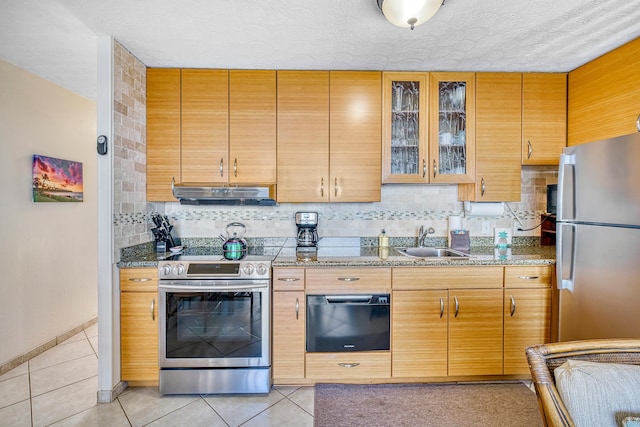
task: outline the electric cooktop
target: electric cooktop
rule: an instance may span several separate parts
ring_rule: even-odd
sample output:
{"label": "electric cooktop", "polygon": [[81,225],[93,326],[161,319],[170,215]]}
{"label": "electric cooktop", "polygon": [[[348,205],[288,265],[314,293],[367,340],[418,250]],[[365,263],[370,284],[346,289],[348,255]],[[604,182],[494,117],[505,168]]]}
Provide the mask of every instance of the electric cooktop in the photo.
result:
{"label": "electric cooktop", "polygon": [[182,251],[175,253],[166,253],[166,255],[157,259],[169,261],[255,261],[273,261],[280,249],[279,247],[249,247],[246,254],[242,258],[229,260],[224,257],[222,247],[201,247],[193,248],[186,247]]}

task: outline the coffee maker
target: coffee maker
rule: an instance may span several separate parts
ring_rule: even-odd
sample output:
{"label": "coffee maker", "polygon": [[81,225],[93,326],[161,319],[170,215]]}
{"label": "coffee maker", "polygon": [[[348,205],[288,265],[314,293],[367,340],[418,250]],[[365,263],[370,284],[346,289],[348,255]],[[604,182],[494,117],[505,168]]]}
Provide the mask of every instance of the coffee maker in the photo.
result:
{"label": "coffee maker", "polygon": [[316,248],[318,241],[317,227],[318,221],[318,212],[296,212],[295,216],[295,220],[297,228],[297,247],[307,247]]}

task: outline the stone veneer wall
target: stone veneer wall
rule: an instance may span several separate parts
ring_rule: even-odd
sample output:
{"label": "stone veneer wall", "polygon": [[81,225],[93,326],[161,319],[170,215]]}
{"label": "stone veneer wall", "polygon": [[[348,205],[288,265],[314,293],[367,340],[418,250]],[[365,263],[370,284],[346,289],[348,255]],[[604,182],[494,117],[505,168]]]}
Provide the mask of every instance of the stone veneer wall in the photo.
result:
{"label": "stone veneer wall", "polygon": [[146,200],[146,66],[120,44],[114,41],[114,127],[113,131],[114,139],[114,224],[115,260],[119,260],[119,249],[152,240],[146,220],[148,207]]}

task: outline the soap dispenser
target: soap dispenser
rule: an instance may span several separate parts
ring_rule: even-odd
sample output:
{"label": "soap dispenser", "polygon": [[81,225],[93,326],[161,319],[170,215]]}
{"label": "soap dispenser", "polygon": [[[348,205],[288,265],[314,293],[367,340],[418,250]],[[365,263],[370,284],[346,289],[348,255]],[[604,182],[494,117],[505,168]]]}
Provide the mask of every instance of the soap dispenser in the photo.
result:
{"label": "soap dispenser", "polygon": [[389,252],[389,238],[384,229],[383,229],[381,233],[378,237],[378,243],[379,249],[378,247],[379,256],[382,260],[386,260],[388,258]]}
{"label": "soap dispenser", "polygon": [[381,247],[388,247],[389,245],[389,238],[384,229],[382,229],[382,231],[380,235],[378,237],[378,246]]}

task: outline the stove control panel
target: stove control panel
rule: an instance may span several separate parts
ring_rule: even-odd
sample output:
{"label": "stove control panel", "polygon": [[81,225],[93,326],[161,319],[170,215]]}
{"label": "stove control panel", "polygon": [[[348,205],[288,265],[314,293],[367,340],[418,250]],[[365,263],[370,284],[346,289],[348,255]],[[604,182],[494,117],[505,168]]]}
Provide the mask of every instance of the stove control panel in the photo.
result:
{"label": "stove control panel", "polygon": [[271,267],[270,262],[261,261],[257,262],[244,261],[240,262],[199,262],[161,261],[158,265],[158,275],[160,279],[222,279],[270,279],[271,273]]}

